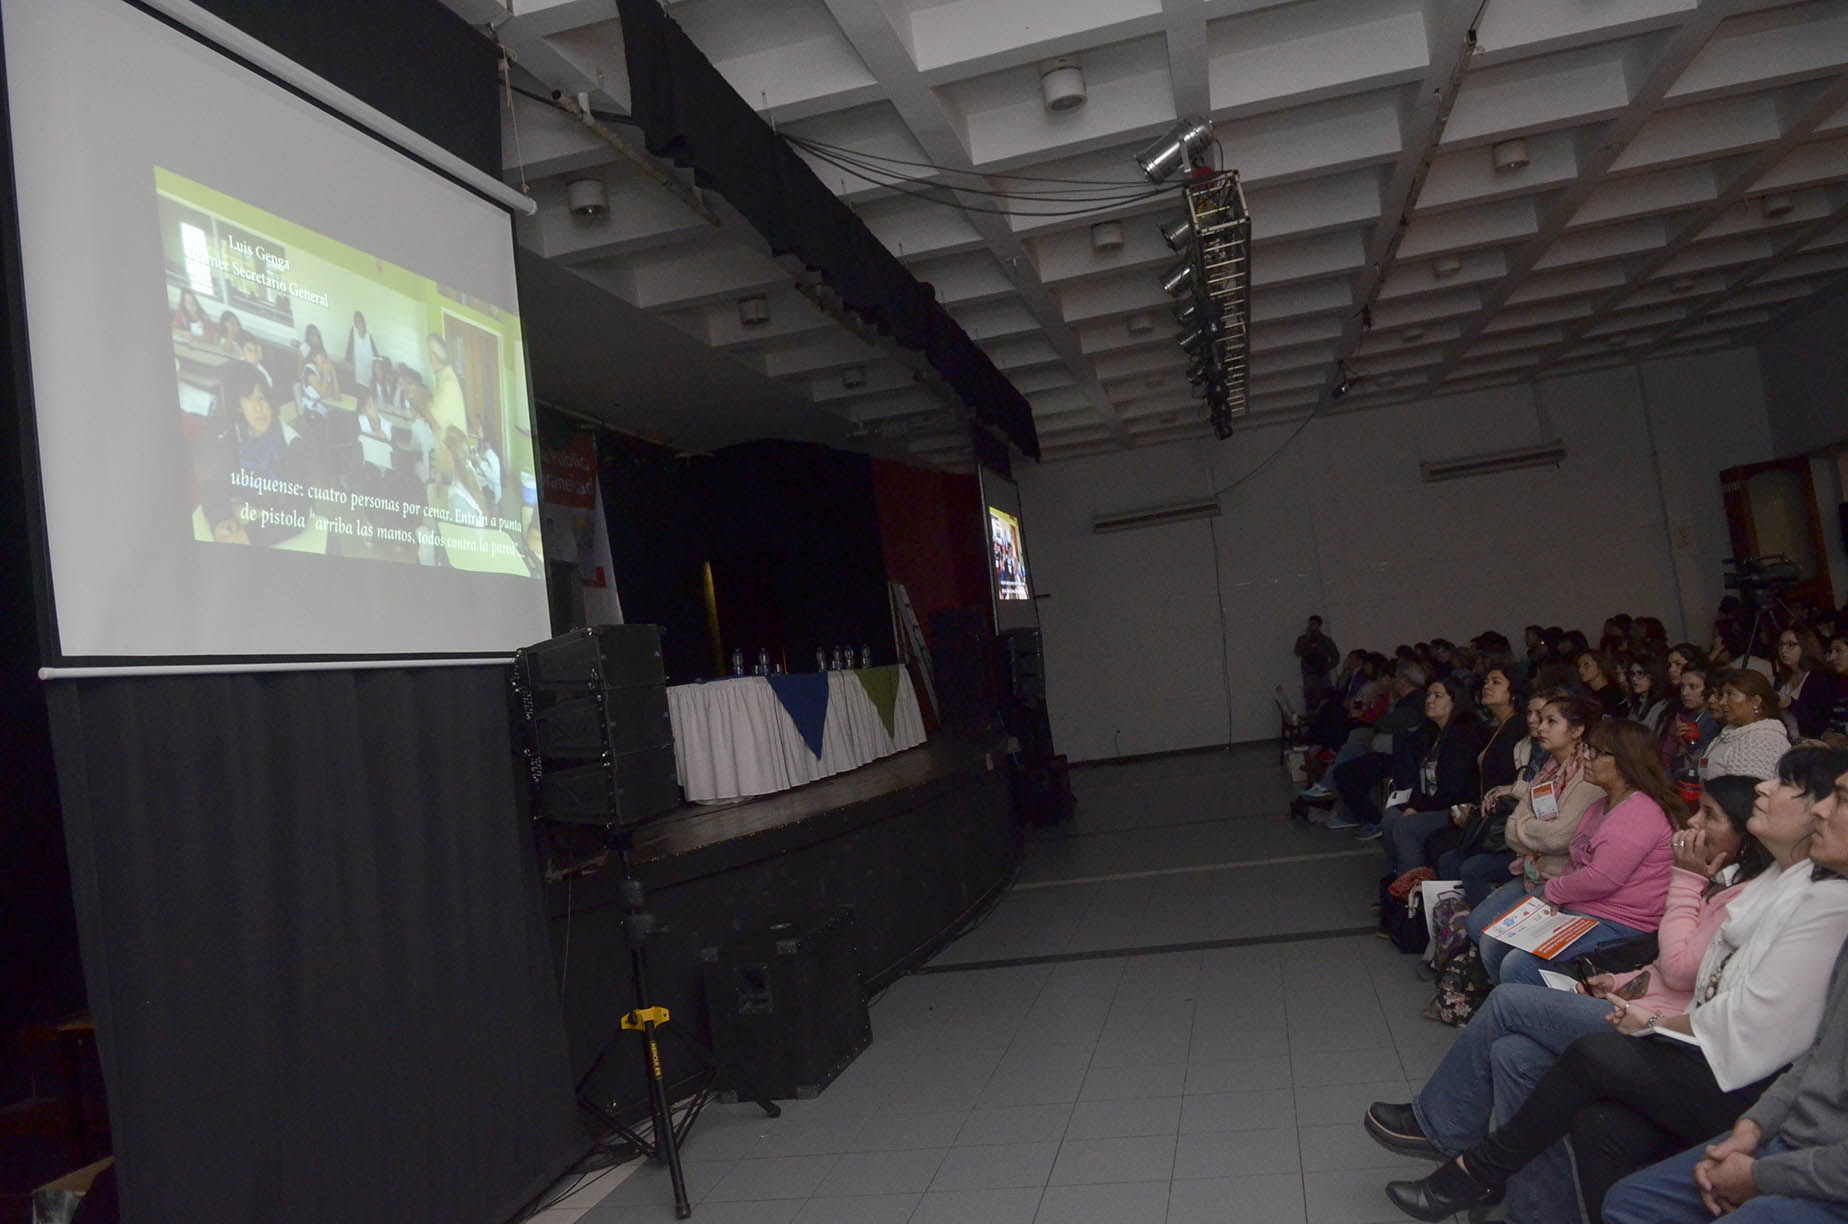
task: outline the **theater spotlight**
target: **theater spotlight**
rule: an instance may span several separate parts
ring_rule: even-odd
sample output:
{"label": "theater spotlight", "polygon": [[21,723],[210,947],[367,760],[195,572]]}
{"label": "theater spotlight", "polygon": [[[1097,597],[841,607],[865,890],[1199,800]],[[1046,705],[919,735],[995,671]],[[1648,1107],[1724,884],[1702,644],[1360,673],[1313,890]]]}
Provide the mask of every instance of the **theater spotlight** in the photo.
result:
{"label": "theater spotlight", "polygon": [[1191,260],[1185,260],[1169,268],[1163,275],[1161,281],[1163,291],[1172,298],[1190,290],[1193,282],[1194,270]]}
{"label": "theater spotlight", "polygon": [[1160,226],[1159,231],[1165,243],[1174,251],[1178,253],[1183,251],[1191,241],[1193,234],[1191,217],[1183,215]]}
{"label": "theater spotlight", "polygon": [[1171,307],[1175,320],[1184,328],[1190,328],[1199,320],[1201,312],[1200,303],[1190,298],[1178,298],[1173,302]]}
{"label": "theater spotlight", "polygon": [[1338,367],[1338,377],[1330,393],[1331,399],[1337,400],[1345,396],[1351,388],[1351,375],[1344,364]]}
{"label": "theater spotlight", "polygon": [[1211,140],[1213,129],[1211,122],[1196,115],[1190,115],[1179,120],[1162,136],[1145,148],[1136,158],[1136,162],[1151,183],[1160,184],[1194,159]]}

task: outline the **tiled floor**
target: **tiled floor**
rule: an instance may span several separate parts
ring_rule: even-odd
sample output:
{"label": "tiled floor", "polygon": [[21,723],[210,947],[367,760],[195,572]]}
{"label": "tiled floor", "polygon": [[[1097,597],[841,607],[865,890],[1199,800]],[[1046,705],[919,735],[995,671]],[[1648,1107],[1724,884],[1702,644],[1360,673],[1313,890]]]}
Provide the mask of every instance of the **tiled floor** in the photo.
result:
{"label": "tiled floor", "polygon": [[[699,1121],[682,1154],[698,1221],[716,1224],[1183,1224],[1245,1220],[1260,1224],[1369,1224],[1402,1221],[1381,1193],[1385,1180],[1430,1167],[1391,1156],[1365,1138],[1357,1119],[1371,1099],[1405,1099],[1441,1057],[1454,1033],[1419,1016],[1430,992],[1406,958],[1369,933],[1380,860],[1376,847],[1286,818],[1290,787],[1272,749],[1256,747],[1075,770],[1077,823],[1033,839],[1020,880],[987,920],[875,1002],[872,1046],[815,1101],[790,1102],[776,1121],[750,1106],[717,1107]],[[674,1219],[665,1170],[647,1165],[613,1172],[537,1218],[544,1224],[647,1224]]]}

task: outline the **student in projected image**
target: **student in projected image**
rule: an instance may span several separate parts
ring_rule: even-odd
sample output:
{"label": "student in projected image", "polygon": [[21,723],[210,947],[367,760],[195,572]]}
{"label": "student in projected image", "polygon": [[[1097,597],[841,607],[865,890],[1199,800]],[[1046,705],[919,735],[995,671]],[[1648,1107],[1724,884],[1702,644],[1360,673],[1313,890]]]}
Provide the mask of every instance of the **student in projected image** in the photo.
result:
{"label": "student in projected image", "polygon": [[263,344],[253,335],[246,333],[240,347],[239,355],[243,361],[256,368],[263,382],[266,395],[273,406],[278,406],[288,400],[288,386],[265,359]]}
{"label": "student in projected image", "polygon": [[355,310],[345,350],[345,359],[356,380],[364,380],[371,369],[377,356],[376,342],[370,332],[363,312]]}
{"label": "student in projected image", "polygon": [[372,362],[372,379],[359,390],[357,400],[358,428],[360,435],[389,443],[392,439],[392,423],[383,415],[391,405],[395,389],[390,372],[392,363],[386,357],[375,357]]}
{"label": "student in projected image", "polygon": [[[310,510],[307,496],[250,486],[251,481],[301,483],[303,476],[301,437],[279,417],[269,399],[263,374],[246,360],[228,363],[223,371],[224,401],[216,421],[219,431],[207,446],[215,470],[203,481],[202,510],[213,540],[229,543],[262,544],[277,542],[299,532]],[[266,510],[272,520],[286,516],[292,521],[265,521]]]}
{"label": "student in projected image", "polygon": [[[389,357],[379,353],[370,363],[368,379],[361,396],[363,403],[370,406],[376,414],[387,414],[402,418],[412,414],[408,404],[402,398],[394,364]],[[386,432],[382,436],[389,440],[390,435],[389,423],[386,423]],[[362,423],[362,431],[366,430],[366,425]]]}
{"label": "student in projected image", "polygon": [[218,344],[220,330],[207,314],[195,292],[190,287],[181,290],[171,321],[171,326],[175,336],[200,346],[208,346]]}
{"label": "student in projected image", "polygon": [[247,334],[242,327],[240,319],[233,311],[226,309],[220,314],[218,322],[220,339],[219,346],[228,355],[241,357]]}
{"label": "student in projected image", "polygon": [[301,397],[298,406],[302,411],[325,414],[326,402],[337,398],[341,393],[338,375],[331,357],[327,354],[319,328],[312,323],[305,328],[303,340],[297,345],[302,354]]}
{"label": "student in projected image", "polygon": [[452,366],[448,346],[441,336],[432,333],[427,336],[427,353],[431,370],[431,401],[429,407],[429,416],[436,429],[445,434],[448,429],[455,428],[466,435],[469,431],[469,423],[463,389],[459,378]]}

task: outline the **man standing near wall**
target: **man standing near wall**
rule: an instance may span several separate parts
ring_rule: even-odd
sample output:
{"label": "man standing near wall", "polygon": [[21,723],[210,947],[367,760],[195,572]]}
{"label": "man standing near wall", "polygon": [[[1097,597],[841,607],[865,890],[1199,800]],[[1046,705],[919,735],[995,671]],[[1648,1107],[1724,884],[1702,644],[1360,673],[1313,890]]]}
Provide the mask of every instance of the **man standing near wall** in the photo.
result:
{"label": "man standing near wall", "polygon": [[1333,640],[1323,633],[1323,622],[1319,615],[1310,615],[1305,632],[1296,639],[1294,650],[1301,666],[1305,718],[1310,716],[1330,691],[1329,671],[1339,662],[1339,651]]}

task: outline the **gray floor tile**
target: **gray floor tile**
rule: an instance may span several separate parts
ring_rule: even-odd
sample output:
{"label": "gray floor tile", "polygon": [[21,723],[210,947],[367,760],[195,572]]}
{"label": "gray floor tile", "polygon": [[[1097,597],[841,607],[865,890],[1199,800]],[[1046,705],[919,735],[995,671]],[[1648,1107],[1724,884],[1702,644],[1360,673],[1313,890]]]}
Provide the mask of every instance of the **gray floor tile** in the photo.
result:
{"label": "gray floor tile", "polygon": [[1385,1183],[1395,1178],[1390,1172],[1381,1170],[1353,1170],[1347,1171],[1305,1173],[1302,1178],[1308,1224],[1401,1224],[1405,1217],[1394,1208],[1383,1192]]}
{"label": "gray floor tile", "polygon": [[1375,1101],[1403,1102],[1410,1099],[1410,1090],[1402,1079],[1379,1082],[1301,1088],[1295,1089],[1296,1107],[1296,1124],[1300,1126],[1358,1122],[1368,1105]]}
{"label": "gray floor tile", "polygon": [[1128,1224],[1145,1221],[1161,1221],[1165,1218],[1169,1189],[1168,1181],[1048,1187],[1043,1196],[1034,1224]]}
{"label": "gray floor tile", "polygon": [[1041,1187],[1048,1182],[1060,1145],[1055,1142],[1033,1142],[984,1146],[960,1147],[951,1149],[942,1162],[931,1184],[931,1191],[1025,1187]]}
{"label": "gray floor tile", "polygon": [[1169,1096],[1179,1096],[1184,1090],[1186,1077],[1185,1048],[1177,1060],[1166,1064],[1107,1067],[1093,1066],[1086,1075],[1080,1093],[1080,1101],[1106,1101]]}
{"label": "gray floor tile", "polygon": [[[911,1193],[886,1195],[811,1199],[799,1210],[791,1224],[908,1224],[922,1195]],[[695,1219],[701,1218],[701,1213],[696,1213]]]}
{"label": "gray floor tile", "polygon": [[762,1199],[807,1198],[812,1194],[839,1158],[834,1155],[816,1155],[744,1160],[738,1162],[704,1198],[704,1202],[750,1201]]}
{"label": "gray floor tile", "polygon": [[921,1193],[929,1186],[948,1149],[910,1149],[912,1150],[851,1153],[842,1155],[813,1193],[815,1197],[840,1197]]}
{"label": "gray floor tile", "polygon": [[1304,1224],[1304,1190],[1301,1178],[1297,1174],[1280,1173],[1174,1182],[1172,1186],[1166,1224],[1225,1224],[1229,1221],[1250,1221],[1265,1224]]}
{"label": "gray floor tile", "polygon": [[[807,1201],[799,1198],[730,1202],[708,1201],[698,1205],[694,1217],[702,1224],[790,1224]],[[600,1207],[592,1209],[579,1218],[578,1224],[674,1224],[677,1218],[670,1200],[659,1204]]]}
{"label": "gray floor tile", "polygon": [[1180,1128],[1181,1135],[1218,1131],[1260,1129],[1290,1129],[1296,1125],[1295,1097],[1291,1089],[1278,1089],[1192,1095],[1184,1096]]}
{"label": "gray floor tile", "polygon": [[1294,1128],[1285,1128],[1200,1132],[1180,1136],[1177,1146],[1174,1170],[1175,1180],[1227,1177],[1277,1173],[1295,1173],[1299,1168],[1298,1134]]}
{"label": "gray floor tile", "polygon": [[970,1190],[932,1191],[923,1195],[909,1224],[1031,1224],[1038,1210],[1043,1191],[1038,1187]]}
{"label": "gray floor tile", "polygon": [[966,1146],[1032,1142],[1057,1142],[1064,1134],[1074,1109],[1071,1104],[1053,1104],[973,1110],[956,1137],[956,1146]]}
{"label": "gray floor tile", "polygon": [[1086,1075],[1086,1067],[1001,1069],[997,1071],[984,1088],[978,1100],[977,1108],[1035,1104],[1069,1103],[1077,1100]]}
{"label": "gray floor tile", "polygon": [[1079,1140],[1067,1139],[1062,1145],[1050,1178],[1051,1185],[1062,1185],[1171,1180],[1177,1139],[1172,1135],[1146,1135],[1131,1137]]}
{"label": "gray floor tile", "polygon": [[1389,1045],[1381,1047],[1293,1054],[1291,1061],[1292,1074],[1295,1086],[1304,1087],[1374,1082],[1397,1077],[1400,1073],[1400,1062],[1397,1050]]}
{"label": "gray floor tile", "polygon": [[1073,1108],[1064,1137],[1066,1141],[1150,1135],[1175,1135],[1178,1130],[1181,1096],[1120,1100],[1082,1101]]}
{"label": "gray floor tile", "polygon": [[1224,1061],[1189,1061],[1184,1090],[1189,1094],[1199,1094],[1270,1089],[1286,1089],[1292,1087],[1291,1063],[1286,1058],[1271,1057],[1267,1058],[1235,1058]]}

